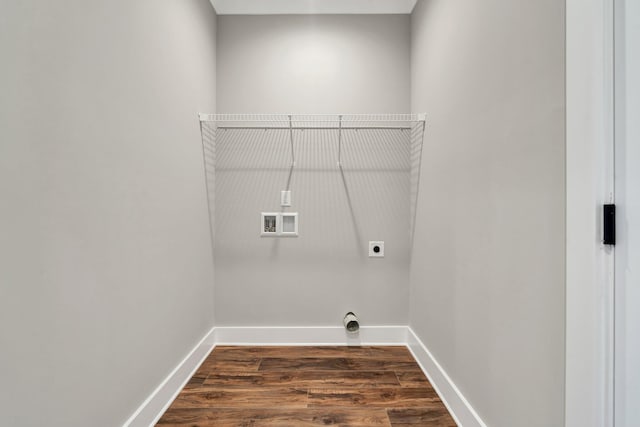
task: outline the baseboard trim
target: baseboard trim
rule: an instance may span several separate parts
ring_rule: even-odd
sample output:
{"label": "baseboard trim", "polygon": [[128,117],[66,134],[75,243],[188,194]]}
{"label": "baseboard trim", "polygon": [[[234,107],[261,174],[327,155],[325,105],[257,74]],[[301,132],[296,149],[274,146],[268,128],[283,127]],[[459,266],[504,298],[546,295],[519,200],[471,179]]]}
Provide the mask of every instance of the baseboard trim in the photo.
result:
{"label": "baseboard trim", "polygon": [[215,347],[215,328],[212,328],[162,382],[140,406],[123,425],[123,427],[145,427],[154,426],[193,375],[200,365]]}
{"label": "baseboard trim", "polygon": [[407,326],[375,326],[361,327],[357,334],[347,333],[344,327],[335,327],[215,327],[215,341],[217,345],[346,345],[407,345]]}
{"label": "baseboard trim", "polygon": [[432,354],[409,326],[407,331],[408,339],[407,346],[434,388],[457,423],[461,427],[487,427],[486,425],[442,367],[437,361]]}

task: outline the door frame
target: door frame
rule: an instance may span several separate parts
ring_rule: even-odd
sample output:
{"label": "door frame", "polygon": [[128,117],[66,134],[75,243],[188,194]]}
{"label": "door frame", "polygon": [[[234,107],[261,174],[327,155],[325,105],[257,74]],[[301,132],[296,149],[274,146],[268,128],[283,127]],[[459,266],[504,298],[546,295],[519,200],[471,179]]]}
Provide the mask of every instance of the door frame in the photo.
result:
{"label": "door frame", "polygon": [[635,302],[639,296],[637,285],[638,277],[632,261],[637,256],[638,244],[636,229],[638,218],[637,186],[640,181],[640,177],[630,160],[637,156],[639,145],[637,124],[634,119],[640,112],[637,72],[640,58],[637,54],[640,28],[640,5],[634,0],[614,0],[615,47],[615,141],[616,157],[615,170],[617,231],[615,291],[614,322],[615,327],[614,414],[614,424],[620,427],[634,426],[640,424],[640,413],[637,408],[637,403],[640,381],[638,359],[640,352],[640,341],[637,336],[640,319]]}
{"label": "door frame", "polygon": [[614,273],[614,250],[601,244],[601,204],[613,202],[614,178],[614,0],[566,0],[566,282],[565,427],[613,427]]}

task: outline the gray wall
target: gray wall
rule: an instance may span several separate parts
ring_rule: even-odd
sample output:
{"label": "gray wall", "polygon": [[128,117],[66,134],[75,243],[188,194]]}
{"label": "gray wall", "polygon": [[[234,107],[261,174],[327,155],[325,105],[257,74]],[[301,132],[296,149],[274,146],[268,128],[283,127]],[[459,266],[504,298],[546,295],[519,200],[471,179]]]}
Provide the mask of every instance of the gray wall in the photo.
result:
{"label": "gray wall", "polygon": [[111,1],[64,0],[56,1],[0,1],[0,198],[0,379],[0,424],[10,426],[120,426],[210,328],[213,322],[213,272],[197,112],[215,110],[215,13],[207,0]]}
{"label": "gray wall", "polygon": [[409,53],[409,17],[405,15],[278,15],[274,16],[220,16],[218,32],[218,110],[223,113],[354,113],[391,113],[408,112],[410,104]]}
{"label": "gray wall", "polygon": [[420,0],[412,18],[412,110],[428,114],[414,251],[411,266],[411,326],[489,426],[563,426],[564,330],[564,3],[556,1],[478,1]]}
{"label": "gray wall", "polygon": [[[345,133],[345,176],[337,169],[337,132],[295,132],[297,162],[291,180],[293,206],[287,210],[300,213],[300,238],[261,238],[259,234],[260,211],[280,211],[279,195],[288,182],[288,135],[260,131],[256,134],[230,135],[218,141],[216,183],[216,325],[289,326],[320,325],[339,325],[346,311],[353,310],[360,315],[363,325],[400,325],[408,323],[409,139],[387,134]],[[218,30],[218,111],[232,113],[330,113],[405,112],[409,110],[409,16],[220,16]],[[385,240],[385,259],[368,259],[367,248],[368,240]]]}

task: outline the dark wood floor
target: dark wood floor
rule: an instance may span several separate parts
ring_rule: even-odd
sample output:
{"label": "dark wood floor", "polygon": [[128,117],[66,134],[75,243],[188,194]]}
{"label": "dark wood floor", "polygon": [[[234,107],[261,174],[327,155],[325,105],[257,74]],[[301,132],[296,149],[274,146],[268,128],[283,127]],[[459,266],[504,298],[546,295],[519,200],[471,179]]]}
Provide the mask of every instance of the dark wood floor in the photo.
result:
{"label": "dark wood floor", "polygon": [[271,426],[385,426],[389,427],[428,426],[448,427],[456,425],[443,404],[411,355],[405,347],[216,347],[159,421],[158,426],[250,426],[254,427]]}

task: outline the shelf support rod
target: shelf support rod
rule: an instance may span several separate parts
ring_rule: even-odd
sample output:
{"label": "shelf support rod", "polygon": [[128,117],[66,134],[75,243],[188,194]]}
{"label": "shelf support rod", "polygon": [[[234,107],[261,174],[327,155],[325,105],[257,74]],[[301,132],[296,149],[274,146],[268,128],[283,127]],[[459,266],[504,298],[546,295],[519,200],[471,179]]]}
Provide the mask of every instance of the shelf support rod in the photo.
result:
{"label": "shelf support rod", "polygon": [[338,156],[338,160],[337,165],[340,169],[341,167],[341,153],[342,133],[342,120],[343,116],[339,114],[339,129],[338,127],[339,133],[339,137]]}
{"label": "shelf support rod", "polygon": [[295,165],[294,143],[293,138],[293,136],[292,115],[288,115],[289,123],[290,146],[291,148],[291,167],[292,169]]}

